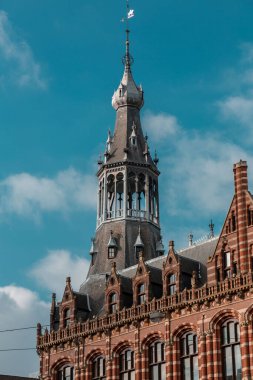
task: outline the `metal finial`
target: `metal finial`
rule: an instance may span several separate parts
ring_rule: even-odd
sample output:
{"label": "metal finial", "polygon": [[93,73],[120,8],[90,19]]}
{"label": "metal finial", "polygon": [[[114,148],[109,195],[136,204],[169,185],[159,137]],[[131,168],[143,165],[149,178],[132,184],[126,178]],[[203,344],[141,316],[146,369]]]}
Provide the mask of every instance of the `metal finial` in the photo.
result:
{"label": "metal finial", "polygon": [[159,159],[157,155],[157,151],[155,149],[155,153],[154,160],[153,160],[156,166],[157,166],[157,165],[159,161]]}
{"label": "metal finial", "polygon": [[101,154],[100,153],[97,163],[100,167],[103,163]]}
{"label": "metal finial", "polygon": [[212,218],[209,225],[210,231],[210,235],[209,233],[210,238],[213,238],[214,236],[214,223],[213,225]]}
{"label": "metal finial", "polygon": [[189,239],[189,246],[192,246],[193,244],[193,235],[191,232],[188,237]]}

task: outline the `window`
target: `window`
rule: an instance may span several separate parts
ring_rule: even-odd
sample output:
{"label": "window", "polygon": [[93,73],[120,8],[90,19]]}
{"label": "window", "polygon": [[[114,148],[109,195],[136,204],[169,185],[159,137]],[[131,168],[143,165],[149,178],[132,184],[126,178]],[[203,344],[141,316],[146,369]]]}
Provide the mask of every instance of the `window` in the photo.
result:
{"label": "window", "polygon": [[100,356],[95,359],[92,364],[92,380],[106,380],[105,371],[105,360],[104,358]]}
{"label": "window", "polygon": [[234,211],[232,213],[232,231],[233,233],[236,229],[236,219]]}
{"label": "window", "polygon": [[132,350],[128,349],[126,350],[120,354],[120,380],[134,380],[135,378],[135,374],[134,357],[134,353]]}
{"label": "window", "polygon": [[58,380],[73,380],[74,378],[74,371],[73,367],[67,366],[63,368],[58,372]]}
{"label": "window", "polygon": [[66,309],[64,312],[64,327],[68,327],[70,324],[70,309]]}
{"label": "window", "polygon": [[108,247],[108,258],[110,259],[115,258],[116,254],[116,247]]}
{"label": "window", "polygon": [[229,252],[224,252],[223,255],[223,260],[224,274],[224,278],[228,278],[231,277],[231,253]]}
{"label": "window", "polygon": [[145,284],[139,284],[137,288],[137,301],[138,305],[140,305],[146,302],[146,301]]}
{"label": "window", "polygon": [[240,347],[240,335],[239,322],[231,320],[226,322],[226,323],[222,325],[222,336],[221,340],[222,350],[223,377],[224,380],[242,380],[242,369]]}
{"label": "window", "polygon": [[181,355],[181,369],[182,375],[183,380],[198,380],[199,378],[198,365],[198,344],[197,335],[193,333],[189,332],[191,333],[186,333],[181,339],[180,343],[181,347],[180,351]]}
{"label": "window", "polygon": [[139,261],[140,253],[143,253],[143,246],[135,246],[136,257],[137,261],[138,259]]}
{"label": "window", "polygon": [[174,295],[176,291],[176,275],[174,274],[169,274],[168,277],[168,295]]}
{"label": "window", "polygon": [[115,293],[111,293],[109,296],[109,313],[111,314],[116,312],[118,307],[117,302],[117,294]]}
{"label": "window", "polygon": [[149,362],[150,380],[165,380],[166,378],[165,358],[164,349],[164,343],[157,341],[150,346],[149,351]]}

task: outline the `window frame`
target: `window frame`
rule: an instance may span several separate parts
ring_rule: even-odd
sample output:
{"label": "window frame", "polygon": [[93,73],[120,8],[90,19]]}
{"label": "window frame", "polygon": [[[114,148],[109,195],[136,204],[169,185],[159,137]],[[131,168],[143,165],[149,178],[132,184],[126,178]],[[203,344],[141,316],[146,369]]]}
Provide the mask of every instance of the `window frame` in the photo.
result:
{"label": "window frame", "polygon": [[136,297],[137,301],[137,305],[141,305],[146,303],[147,299],[146,294],[146,284],[143,282],[139,283],[138,283],[136,287],[137,291]]}
{"label": "window frame", "polygon": [[[98,356],[92,360],[91,367],[92,365],[91,372],[91,380],[106,380],[106,373],[105,358],[101,355]],[[101,371],[101,360],[102,362],[102,374]]]}
{"label": "window frame", "polygon": [[[119,356],[119,376],[120,380],[132,380],[134,377],[135,379],[135,363],[134,352],[131,348],[127,348],[121,352]],[[129,359],[128,361],[127,354],[130,353],[130,366],[128,365]]]}
{"label": "window frame", "polygon": [[71,311],[69,307],[68,307],[64,309],[63,314],[63,320],[64,328],[66,328],[70,326],[71,320]]}
{"label": "window frame", "polygon": [[[165,349],[165,343],[160,340],[155,340],[149,347],[148,353],[149,357],[149,379],[152,380],[165,380],[166,378],[166,370]],[[160,353],[158,350],[158,346],[160,346]],[[155,376],[154,374],[155,371]]]}
{"label": "window frame", "polygon": [[[57,373],[57,380],[74,380],[74,367],[68,364],[68,365],[63,366]],[[66,370],[69,369],[70,369],[70,374],[68,375],[66,375]]]}
{"label": "window frame", "polygon": [[168,296],[173,296],[176,292],[176,274],[174,273],[169,273],[167,276],[167,288]]}
{"label": "window frame", "polygon": [[[240,367],[242,376],[242,361],[240,345],[240,326],[238,321],[234,319],[229,319],[221,325],[221,342],[222,372],[224,380],[228,379],[235,380],[237,379],[236,368],[236,364],[240,361],[241,366]],[[230,354],[232,369],[232,378],[227,376],[226,354],[230,350],[231,356]],[[240,356],[238,361],[236,358],[236,350],[237,352],[239,347]],[[233,331],[234,337],[234,341],[232,341],[231,336],[231,331]]]}
{"label": "window frame", "polygon": [[[108,308],[109,314],[113,314],[117,312],[118,310],[118,293],[114,291],[110,293],[108,297]],[[115,299],[112,299],[112,297],[114,297],[115,295]]]}
{"label": "window frame", "polygon": [[[196,333],[192,331],[187,332],[181,336],[180,341],[180,362],[182,377],[183,380],[198,380],[199,378],[199,371],[197,371],[197,378],[195,375],[195,370],[194,372],[195,364],[194,366],[196,359],[198,363],[198,338]],[[189,370],[190,374],[186,374],[185,371],[185,363],[189,362]],[[191,345],[189,342],[189,338],[192,337],[192,341]],[[197,367],[198,369],[198,364]]]}

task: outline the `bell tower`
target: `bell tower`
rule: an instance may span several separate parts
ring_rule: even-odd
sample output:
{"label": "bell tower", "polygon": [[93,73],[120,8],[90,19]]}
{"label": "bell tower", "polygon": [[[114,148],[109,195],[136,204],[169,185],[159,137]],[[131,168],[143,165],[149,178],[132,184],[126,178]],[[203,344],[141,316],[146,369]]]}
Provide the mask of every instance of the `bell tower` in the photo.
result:
{"label": "bell tower", "polygon": [[147,136],[144,137],[141,125],[140,111],[144,104],[144,94],[141,86],[137,86],[133,78],[131,67],[133,62],[129,47],[129,30],[126,30],[126,52],[123,59],[124,69],[123,76],[118,88],[114,93],[112,99],[112,105],[116,112],[116,121],[113,135],[109,131],[103,160],[98,161],[99,168],[97,173],[98,181],[97,224],[95,237],[93,239],[90,253],[92,257],[90,269],[88,275],[110,273],[112,261],[116,262],[119,270],[137,263],[139,252],[143,251],[145,261],[163,254],[160,232],[158,179],[159,173],[157,166],[158,161],[157,157],[153,160],[150,155]]}

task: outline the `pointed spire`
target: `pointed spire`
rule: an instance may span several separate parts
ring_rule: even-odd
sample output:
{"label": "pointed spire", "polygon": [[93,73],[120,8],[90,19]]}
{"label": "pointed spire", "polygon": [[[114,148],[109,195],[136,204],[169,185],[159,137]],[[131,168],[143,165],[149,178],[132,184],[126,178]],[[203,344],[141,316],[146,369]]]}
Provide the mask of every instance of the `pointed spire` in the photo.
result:
{"label": "pointed spire", "polygon": [[113,232],[111,229],[110,234],[110,238],[107,246],[109,247],[107,248],[117,248],[118,246],[116,241],[114,237],[113,236]]}
{"label": "pointed spire", "polygon": [[157,151],[155,149],[155,153],[154,160],[153,160],[156,166],[158,165],[159,159],[157,155]]}
{"label": "pointed spire", "polygon": [[140,226],[139,224],[139,228],[138,235],[136,241],[134,245],[135,249],[137,247],[139,248],[144,247],[143,240],[142,242],[141,233]]}
{"label": "pointed spire", "polygon": [[209,238],[214,238],[214,225],[212,221],[212,218],[209,225],[210,233],[209,234]]}
{"label": "pointed spire", "polygon": [[108,131],[108,135],[106,143],[106,148],[107,152],[110,152],[112,140],[112,138],[110,128]]}
{"label": "pointed spire", "polygon": [[133,63],[133,59],[130,53],[130,49],[129,34],[130,32],[127,28],[126,33],[126,52],[122,60],[124,67],[124,72],[123,77],[120,84],[118,88],[114,93],[112,100],[112,105],[116,111],[120,107],[130,105],[135,107],[141,109],[144,103],[143,95],[143,91],[141,87],[137,86],[134,81],[131,71],[131,66]]}

